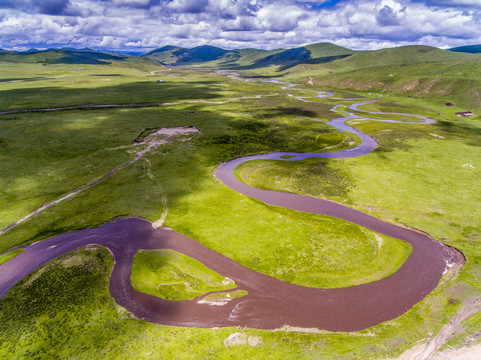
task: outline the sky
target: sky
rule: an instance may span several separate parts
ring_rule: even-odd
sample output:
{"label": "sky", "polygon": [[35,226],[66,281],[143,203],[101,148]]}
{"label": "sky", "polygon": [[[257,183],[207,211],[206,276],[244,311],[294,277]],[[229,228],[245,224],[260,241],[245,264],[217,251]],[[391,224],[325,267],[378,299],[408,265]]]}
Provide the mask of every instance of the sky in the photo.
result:
{"label": "sky", "polygon": [[428,45],[444,48],[481,43],[481,0],[318,0],[125,0],[0,0],[0,49],[25,50],[31,48],[69,47],[140,51],[145,51],[168,45],[191,47],[202,45],[212,45],[229,49],[253,47],[266,49],[289,48],[320,42],[330,42],[356,50],[367,50],[416,44]]}

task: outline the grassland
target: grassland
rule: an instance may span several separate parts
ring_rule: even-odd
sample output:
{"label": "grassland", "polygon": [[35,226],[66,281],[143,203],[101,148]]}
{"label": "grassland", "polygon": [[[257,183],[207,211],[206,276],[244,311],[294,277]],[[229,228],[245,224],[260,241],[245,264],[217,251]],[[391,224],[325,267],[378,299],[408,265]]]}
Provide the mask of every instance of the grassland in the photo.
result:
{"label": "grassland", "polygon": [[[457,240],[478,237],[481,232],[480,214],[476,205],[481,201],[481,197],[475,189],[479,188],[479,171],[476,159],[481,156],[481,152],[478,145],[481,140],[481,132],[466,125],[449,122],[439,122],[433,125],[410,125],[406,130],[406,125],[369,122],[359,122],[355,125],[365,132],[374,136],[379,144],[376,151],[361,158],[323,161],[308,160],[303,163],[291,163],[275,162],[255,164],[249,169],[247,163],[240,174],[243,179],[255,186],[308,194],[345,203],[393,222],[399,222],[426,231],[438,239]],[[461,166],[467,163],[473,163],[476,169],[466,169]],[[340,186],[332,186],[333,182]]]}
{"label": "grassland", "polygon": [[[266,206],[227,189],[211,176],[211,171],[219,162],[243,155],[279,150],[296,151],[315,151],[342,141],[344,136],[323,123],[297,118],[296,111],[313,113],[310,103],[305,110],[290,99],[268,97],[262,100],[216,105],[214,114],[211,105],[181,105],[155,109],[138,109],[74,111],[58,113],[23,114],[16,120],[7,121],[5,127],[14,135],[21,130],[24,136],[16,142],[4,140],[12,156],[5,156],[4,191],[3,204],[15,203],[15,207],[5,208],[2,218],[5,228],[23,215],[99,177],[130,158],[137,147],[130,144],[145,128],[167,126],[192,125],[203,131],[189,142],[166,145],[102,183],[76,196],[74,201],[60,203],[3,235],[1,245],[4,249],[44,239],[49,236],[90,226],[98,226],[116,216],[130,214],[156,220],[167,210],[166,224],[247,266],[290,282],[319,287],[333,287],[319,269],[329,270],[324,264],[338,263],[340,268],[330,267],[340,277],[346,270],[353,274],[367,262],[378,256],[378,241],[372,233],[338,220],[302,214]],[[363,256],[347,265],[340,260],[346,239],[359,242]],[[313,271],[300,274],[297,270],[301,266],[308,266]],[[235,106],[250,106],[250,112],[236,110]],[[273,106],[273,102],[286,104],[280,109]],[[328,255],[332,248],[337,248],[339,253]],[[319,257],[312,259],[312,251],[319,252]],[[252,212],[256,213],[256,222],[252,222]],[[365,272],[356,281],[365,279]],[[82,171],[84,164],[88,164],[87,170]]]}
{"label": "grassland", "polygon": [[447,102],[454,103],[453,112],[470,110],[476,112],[478,117],[481,106],[479,73],[480,61],[475,59],[468,61],[450,61],[446,60],[432,63],[419,63],[366,66],[362,68],[357,68],[353,65],[339,63],[338,68],[334,69],[329,69],[306,65],[300,65],[300,69],[293,69],[287,76],[294,80],[306,82],[308,77],[312,78],[315,86],[328,87],[350,91],[364,92],[365,94],[374,92],[384,95],[392,95],[423,100],[435,104],[442,105]]}
{"label": "grassland", "polygon": [[223,283],[226,279],[217,273],[209,269],[199,262],[180,253],[170,250],[140,250],[135,256],[133,264],[131,277],[132,285],[135,290],[159,297],[168,300],[183,300],[192,299],[209,292],[222,291],[235,288],[235,284],[231,281],[227,280],[225,286]]}
{"label": "grassland", "polygon": [[[381,248],[379,235],[339,220],[275,208],[244,197],[221,185],[210,173],[220,162],[239,156],[272,151],[315,151],[344,142],[347,137],[322,122],[308,121],[302,115],[326,121],[338,116],[330,111],[332,104],[298,102],[274,84],[231,81],[210,71],[172,70],[162,75],[145,75],[153,71],[87,65],[82,76],[2,84],[1,109],[132,102],[155,103],[204,100],[221,101],[240,96],[269,95],[259,99],[248,98],[223,104],[189,103],[141,108],[79,110],[1,115],[0,120],[1,175],[0,222],[2,228],[35,209],[98,178],[133,157],[139,147],[131,144],[146,128],[191,125],[202,131],[189,141],[164,145],[100,184],[37,215],[0,237],[0,252],[69,231],[99,225],[119,215],[134,215],[157,221],[167,211],[165,224],[246,266],[289,282],[318,287],[348,286],[388,275],[410,251],[397,240],[382,237]],[[480,294],[479,217],[476,211],[479,200],[479,130],[452,120],[444,107],[425,101],[414,108],[411,100],[385,96],[390,102],[368,105],[373,110],[431,114],[439,121],[436,126],[363,122],[354,125],[378,139],[380,149],[362,158],[291,163],[268,163],[240,170],[242,177],[261,186],[309,194],[341,201],[387,220],[422,229],[463,251],[469,261],[459,275],[449,274],[433,293],[400,318],[357,333],[297,332],[289,328],[275,332],[246,329],[190,329],[160,326],[135,319],[114,304],[108,292],[108,279],[112,262],[106,250],[77,251],[53,262],[15,286],[0,303],[0,353],[11,358],[99,357],[178,358],[392,358],[439,330],[467,299]],[[262,338],[262,345],[226,348],[222,341],[235,331]],[[79,71],[65,65],[29,65],[28,77],[45,77],[52,68],[52,74],[74,74]],[[22,66],[9,64],[1,78],[17,77]],[[467,320],[470,335],[480,330],[475,318]],[[453,345],[468,341],[467,331],[454,338]],[[466,169],[459,167],[469,160],[477,169]],[[167,79],[165,84],[154,83],[157,78]],[[296,96],[313,94],[296,91]],[[327,185],[332,180],[339,186]]]}

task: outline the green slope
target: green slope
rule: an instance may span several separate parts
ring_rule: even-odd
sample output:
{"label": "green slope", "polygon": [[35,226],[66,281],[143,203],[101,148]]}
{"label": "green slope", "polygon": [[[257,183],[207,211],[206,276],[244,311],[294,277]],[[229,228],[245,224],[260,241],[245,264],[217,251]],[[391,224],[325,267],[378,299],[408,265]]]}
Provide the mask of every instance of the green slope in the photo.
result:
{"label": "green slope", "polygon": [[251,64],[249,68],[253,69],[274,66],[279,66],[279,72],[300,64],[313,64],[326,63],[352,55],[355,51],[329,43],[318,43],[305,46],[276,52],[259,59]]}
{"label": "green slope", "polygon": [[304,46],[304,48],[311,52],[311,59],[321,58],[324,57],[344,55],[348,55],[356,53],[356,51],[340,46],[330,43],[317,43],[313,44]]}
{"label": "green slope", "polygon": [[290,49],[276,49],[270,51],[252,48],[228,50],[206,45],[188,49],[171,46],[166,46],[162,48],[154,50],[141,56],[148,58],[157,60],[163,64],[174,65],[197,65],[238,69],[254,69],[275,66],[280,66],[280,71],[299,64],[305,63],[312,64],[328,62],[351,55],[354,51],[334,44],[326,43],[319,43],[302,47]]}
{"label": "green slope", "polygon": [[336,62],[336,68],[341,69],[356,69],[369,67],[373,67],[397,65],[407,65],[417,63],[432,63],[474,60],[474,55],[457,53],[432,47],[419,45],[414,45],[410,46],[406,46],[379,50],[358,52],[346,59]]}
{"label": "green slope", "polygon": [[323,64],[311,65],[301,64],[289,70],[288,78],[306,81],[312,78],[315,85],[331,87],[340,89],[390,94],[432,100],[438,103],[451,102],[465,110],[470,110],[481,107],[481,99],[479,95],[481,91],[481,55],[476,54],[458,53],[426,46],[408,46],[396,48],[358,52],[346,58]]}
{"label": "green slope", "polygon": [[175,54],[187,50],[187,49],[175,46],[168,45],[158,49],[153,50],[147,53],[140,56],[142,58],[148,58],[160,62],[164,64],[168,64],[175,63],[178,58]]}

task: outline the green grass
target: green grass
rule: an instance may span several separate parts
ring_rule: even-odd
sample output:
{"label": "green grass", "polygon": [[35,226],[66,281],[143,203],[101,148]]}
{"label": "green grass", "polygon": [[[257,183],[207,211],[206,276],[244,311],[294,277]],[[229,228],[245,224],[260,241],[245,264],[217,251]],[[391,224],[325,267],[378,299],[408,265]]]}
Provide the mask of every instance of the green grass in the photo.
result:
{"label": "green grass", "polygon": [[[477,238],[481,232],[480,213],[477,205],[481,200],[479,193],[475,189],[479,188],[479,166],[476,161],[481,155],[479,144],[481,140],[481,132],[477,129],[461,123],[439,119],[443,114],[436,116],[438,123],[431,125],[399,124],[367,121],[353,121],[354,126],[374,137],[378,142],[378,147],[373,153],[357,158],[329,160],[309,160],[302,162],[263,162],[246,164],[238,171],[238,175],[250,184],[259,187],[301,193],[342,202],[390,221],[403,223],[426,231],[438,239],[465,239],[473,236]],[[384,111],[395,111],[408,108],[409,104],[393,106],[391,102],[381,102],[376,106]],[[466,169],[461,166],[470,161],[476,169]]]}
{"label": "green grass", "polygon": [[427,101],[435,105],[440,106],[447,102],[452,102],[463,111],[470,110],[478,113],[481,106],[479,95],[479,77],[480,63],[478,59],[471,61],[452,61],[429,63],[415,63],[403,65],[389,65],[383,66],[379,65],[366,68],[345,68],[341,67],[331,74],[328,70],[310,66],[298,69],[297,73],[293,71],[289,76],[293,80],[307,82],[308,75],[314,78],[314,84],[318,87],[324,87],[369,93],[379,93],[383,96],[390,95],[417,99]]}
{"label": "green grass", "polygon": [[1,255],[0,256],[0,265],[8,261],[24,251],[26,251],[22,249],[17,249],[19,250],[12,250]]}
{"label": "green grass", "polygon": [[298,193],[303,192],[316,197],[328,196],[333,199],[348,201],[348,197],[352,186],[352,180],[348,172],[340,168],[333,168],[329,166],[332,160],[324,159],[309,159],[302,161],[273,161],[259,160],[246,162],[240,166],[235,170],[235,174],[238,179],[254,187],[264,189],[276,189],[288,192]]}
{"label": "green grass", "polygon": [[[359,109],[368,111],[379,112],[390,112],[412,114],[424,116],[429,117],[435,117],[438,113],[432,109],[428,108],[427,106],[423,106],[414,102],[410,103],[403,103],[395,102],[394,100],[390,101],[383,100],[370,103],[359,107]],[[365,113],[368,118],[370,115]]]}
{"label": "green grass", "polygon": [[479,324],[481,320],[481,313],[478,312],[461,323],[463,327],[464,332],[455,335],[444,345],[442,350],[459,347],[472,345],[477,342],[479,330]]}
{"label": "green grass", "polygon": [[131,278],[133,286],[135,290],[169,300],[185,300],[195,298],[208,292],[229,290],[236,287],[234,283],[227,280],[229,284],[223,286],[224,277],[209,269],[199,262],[180,253],[170,250],[140,250],[135,256],[133,264]]}

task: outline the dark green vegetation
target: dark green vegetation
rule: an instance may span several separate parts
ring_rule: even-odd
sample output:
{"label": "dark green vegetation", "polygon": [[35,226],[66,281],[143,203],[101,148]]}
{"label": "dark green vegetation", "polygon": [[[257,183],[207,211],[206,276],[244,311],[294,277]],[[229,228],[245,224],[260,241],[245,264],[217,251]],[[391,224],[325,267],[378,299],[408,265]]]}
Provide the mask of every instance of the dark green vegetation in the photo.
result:
{"label": "dark green vegetation", "polygon": [[[312,96],[312,92],[283,90],[276,84],[231,80],[210,70],[198,70],[178,67],[152,74],[158,67],[141,59],[113,61],[110,65],[85,65],[0,63],[2,81],[37,77],[35,81],[1,84],[0,109],[6,109],[98,104],[148,104],[149,108],[97,109],[0,115],[0,228],[4,228],[35,209],[105,175],[115,167],[133,158],[144,147],[132,144],[145,130],[167,126],[196,126],[201,132],[188,141],[167,143],[104,182],[37,215],[0,237],[0,252],[69,231],[99,225],[119,215],[140,216],[154,221],[166,215],[164,224],[247,266],[288,282],[319,287],[345,286],[379,279],[396,270],[410,251],[403,243],[338,220],[271,207],[245,197],[221,185],[210,173],[219,163],[238,156],[273,151],[318,151],[332,146],[347,147],[347,137],[323,123],[338,116],[329,110],[336,100],[303,103],[285,95]],[[278,332],[243,329],[194,329],[159,326],[135,319],[114,304],[107,290],[112,260],[105,250],[93,249],[71,253],[47,265],[18,284],[0,302],[0,353],[9,358],[122,358],[330,358],[393,358],[441,329],[468,299],[481,296],[479,168],[481,133],[476,127],[461,122],[452,114],[466,106],[477,115],[464,121],[480,127],[477,100],[479,58],[475,55],[451,53],[424,47],[370,52],[371,59],[383,53],[382,60],[370,62],[365,52],[314,64],[299,64],[303,49],[290,52],[249,70],[249,75],[282,77],[321,84],[382,94],[384,101],[367,105],[362,109],[420,114],[436,118],[436,125],[379,123],[354,120],[351,124],[376,138],[380,147],[370,155],[352,159],[246,164],[237,175],[256,186],[303,193],[339,201],[386,220],[425,230],[438,239],[463,251],[468,263],[458,274],[448,273],[434,292],[401,317],[359,333],[332,333],[285,328]],[[480,333],[479,315],[467,320],[449,345],[467,344]],[[263,340],[260,346],[239,345],[227,349],[222,342],[237,330]],[[282,53],[244,50],[234,66],[250,66],[265,57]],[[325,51],[328,46],[308,47],[312,58],[326,58],[350,54]],[[358,93],[335,92],[336,97],[360,97]],[[238,97],[249,97],[219,105],[199,101],[221,102]],[[202,65],[220,66],[221,58]],[[455,107],[443,106],[447,98],[455,103]],[[461,168],[470,161],[475,169]]]}
{"label": "dark green vegetation", "polygon": [[133,264],[131,278],[134,289],[152,295],[169,300],[185,300],[195,298],[208,292],[221,291],[235,288],[235,284],[217,273],[209,269],[202,264],[195,260],[177,252],[170,250],[140,250],[135,256]]}
{"label": "dark green vegetation", "polygon": [[[176,47],[174,46],[166,46],[142,55],[143,58],[153,59],[164,65],[186,65],[198,63],[202,63],[216,60],[226,62],[238,60],[241,56],[240,51],[236,50],[231,51],[212,46],[205,45],[189,49]],[[258,52],[263,53],[260,49]]]}

